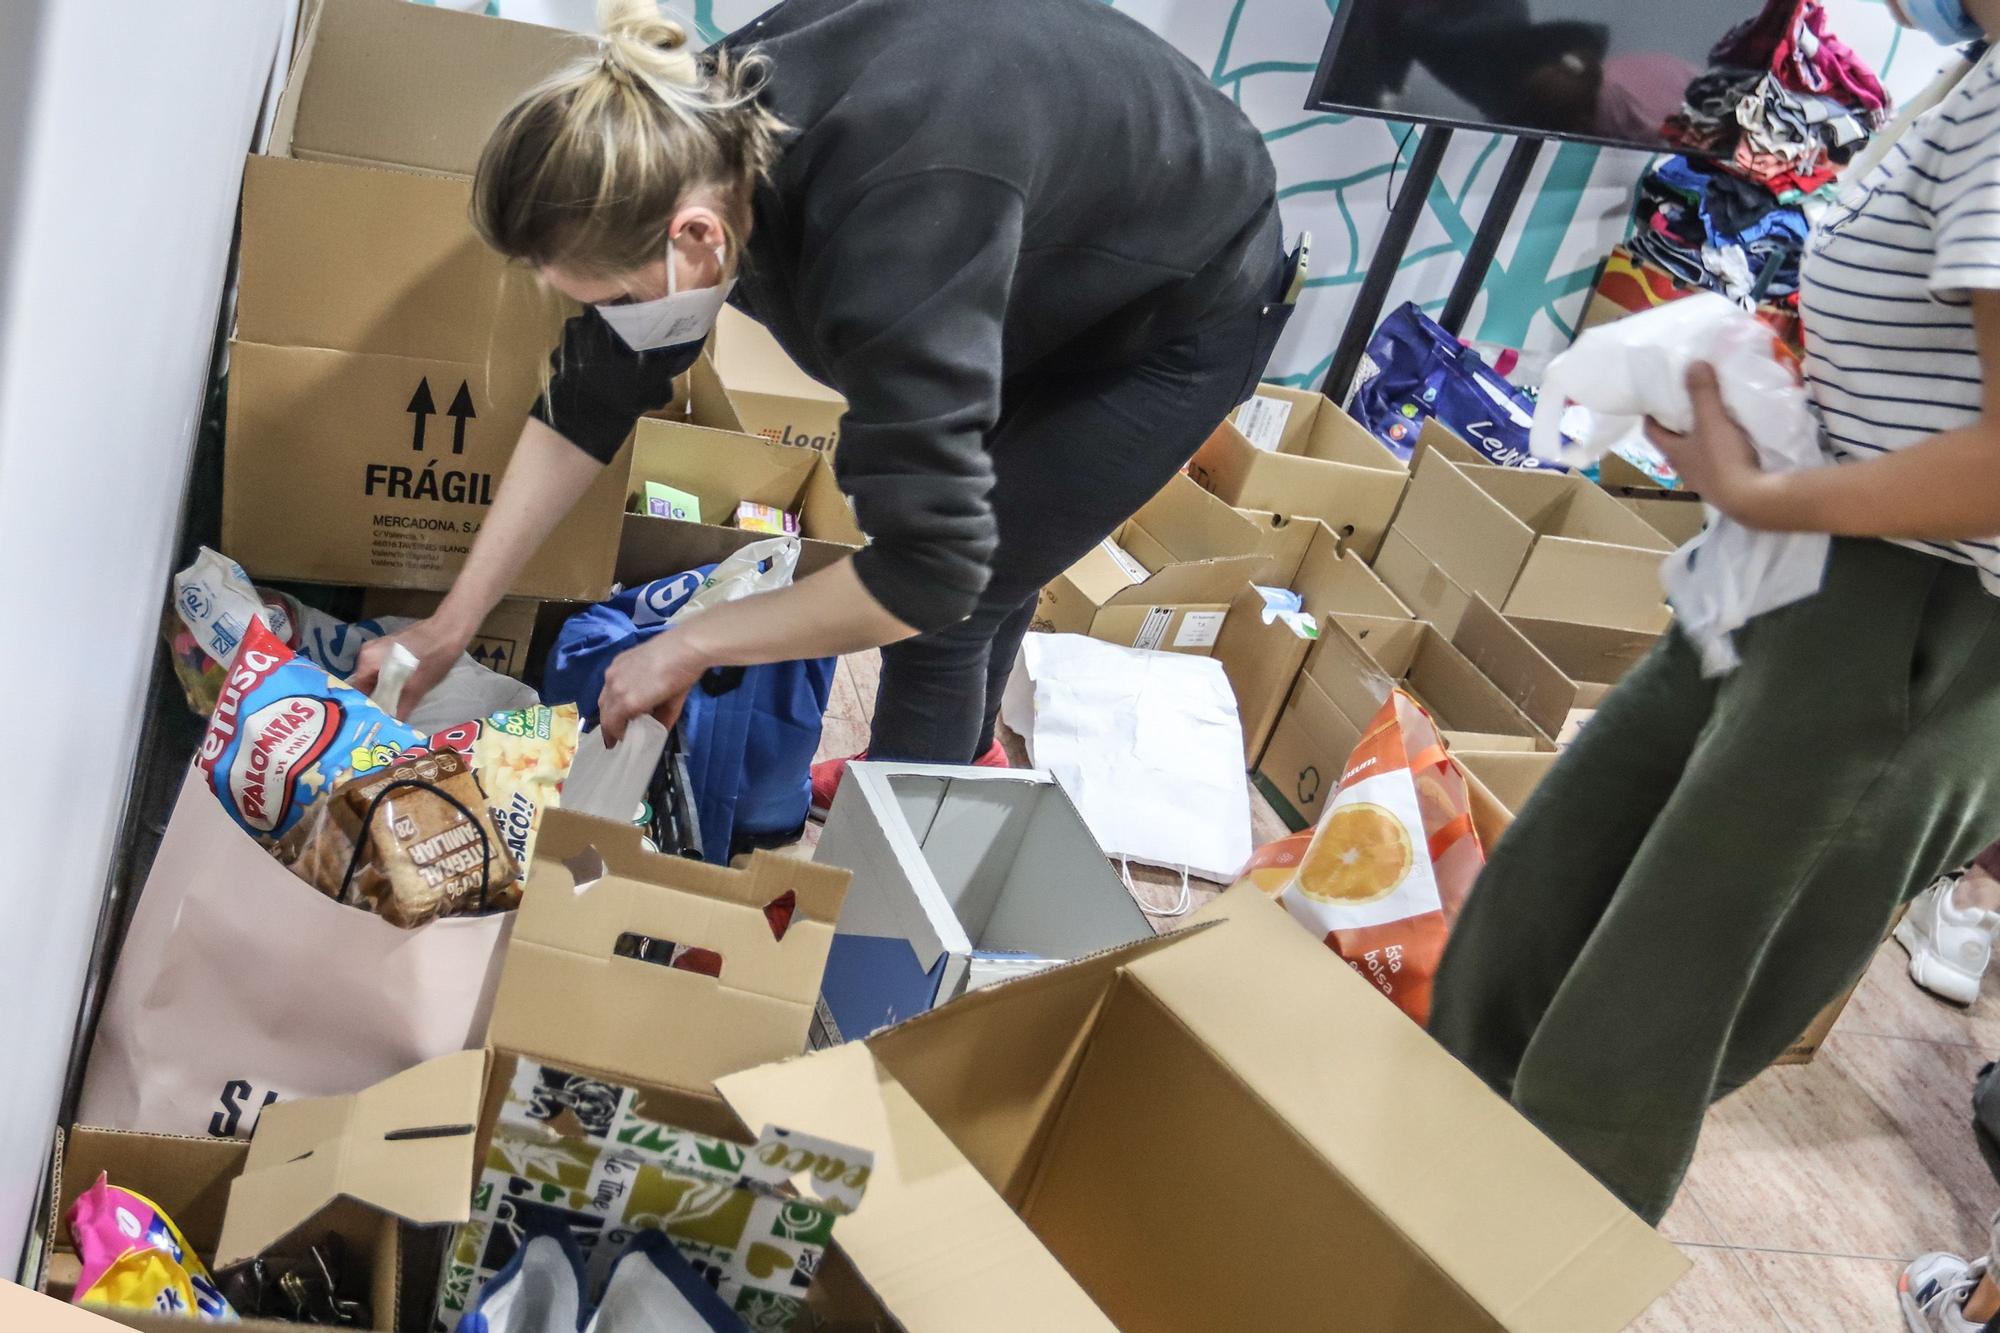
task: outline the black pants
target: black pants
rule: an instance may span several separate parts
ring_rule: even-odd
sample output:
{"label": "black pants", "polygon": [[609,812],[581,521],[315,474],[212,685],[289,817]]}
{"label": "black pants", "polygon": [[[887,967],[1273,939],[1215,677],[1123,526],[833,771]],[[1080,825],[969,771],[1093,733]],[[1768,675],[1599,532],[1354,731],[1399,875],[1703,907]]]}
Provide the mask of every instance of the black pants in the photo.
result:
{"label": "black pants", "polygon": [[1042,588],[1131,516],[1182,468],[1231,409],[1248,397],[1265,368],[1291,309],[1280,301],[1290,264],[1280,264],[1268,299],[1177,338],[1133,366],[1076,374],[1038,374],[1003,401],[1002,415],[987,441],[996,476],[992,499],[1000,535],[990,582],[972,615],[957,624],[885,647],[869,755],[876,759],[964,764],[992,745],[1001,696]]}

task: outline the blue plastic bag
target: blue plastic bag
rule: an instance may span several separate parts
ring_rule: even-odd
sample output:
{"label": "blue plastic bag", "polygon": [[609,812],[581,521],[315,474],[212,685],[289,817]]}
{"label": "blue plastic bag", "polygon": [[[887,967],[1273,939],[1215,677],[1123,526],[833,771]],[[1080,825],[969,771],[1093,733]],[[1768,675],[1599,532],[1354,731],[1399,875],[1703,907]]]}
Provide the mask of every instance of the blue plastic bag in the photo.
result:
{"label": "blue plastic bag", "polygon": [[1529,431],[1535,403],[1413,304],[1407,302],[1385,318],[1367,348],[1367,355],[1379,371],[1356,390],[1350,413],[1399,457],[1409,460],[1425,421],[1434,416],[1496,465],[1562,470],[1534,458],[1529,448]]}
{"label": "blue plastic bag", "polygon": [[[726,865],[734,851],[791,839],[803,827],[810,811],[810,767],[818,746],[837,661],[827,658],[710,671],[689,695],[679,726],[706,860]],[[547,663],[543,694],[546,703],[576,702],[587,727],[595,727],[605,672],[618,655],[672,628],[671,617],[710,582],[719,566],[710,565],[623,591],[569,619],[558,634]]]}

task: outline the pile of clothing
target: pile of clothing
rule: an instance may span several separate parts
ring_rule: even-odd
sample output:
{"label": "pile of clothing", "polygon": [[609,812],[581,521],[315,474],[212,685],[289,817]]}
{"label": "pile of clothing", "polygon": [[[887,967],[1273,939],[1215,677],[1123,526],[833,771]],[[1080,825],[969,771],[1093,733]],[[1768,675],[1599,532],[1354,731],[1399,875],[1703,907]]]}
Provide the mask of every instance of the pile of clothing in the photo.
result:
{"label": "pile of clothing", "polygon": [[1714,290],[1740,302],[1785,301],[1797,295],[1799,262],[1810,225],[1834,195],[1836,175],[1890,115],[1890,101],[1873,71],[1829,30],[1821,0],[1770,0],[1759,15],[1730,32],[1710,53],[1711,68],[1688,85],[1682,107],[1665,124],[1666,137],[1702,157],[1671,157],[1642,180],[1631,251],[1687,284]]}

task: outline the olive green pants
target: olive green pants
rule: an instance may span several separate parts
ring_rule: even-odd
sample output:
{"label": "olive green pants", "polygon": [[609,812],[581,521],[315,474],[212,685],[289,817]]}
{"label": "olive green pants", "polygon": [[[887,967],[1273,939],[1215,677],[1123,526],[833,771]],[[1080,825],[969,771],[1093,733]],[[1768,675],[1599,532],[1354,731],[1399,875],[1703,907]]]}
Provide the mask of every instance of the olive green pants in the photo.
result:
{"label": "olive green pants", "polygon": [[2000,605],[1969,568],[1876,541],[1836,541],[1821,593],[1758,619],[1735,636],[1743,665],[1719,680],[1703,679],[1694,649],[1674,632],[1613,692],[1501,839],[1454,929],[1436,983],[1431,1031],[1443,1044],[1646,1219],[1656,1223],[1671,1203],[1691,1158],[1706,1108],[1768,1067],[1864,971],[1898,907],[1942,872],[1963,866],[2000,834]]}

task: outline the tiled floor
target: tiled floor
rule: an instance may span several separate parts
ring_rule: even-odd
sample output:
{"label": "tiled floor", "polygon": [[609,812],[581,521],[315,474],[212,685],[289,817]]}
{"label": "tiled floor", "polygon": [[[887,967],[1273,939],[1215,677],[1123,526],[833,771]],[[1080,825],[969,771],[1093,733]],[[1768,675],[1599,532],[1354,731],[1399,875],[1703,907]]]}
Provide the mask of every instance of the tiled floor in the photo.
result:
{"label": "tiled floor", "polygon": [[[2000,998],[1961,1011],[1929,997],[1908,982],[1902,949],[1886,943],[1818,1058],[1809,1066],[1775,1069],[1711,1112],[1699,1152],[1678,1203],[1661,1230],[1694,1260],[1694,1269],[1631,1328],[1642,1333],[1893,1333],[1904,1328],[1893,1289],[1907,1259],[1930,1248],[1980,1254],[2000,1191],[1974,1144],[1968,1123],[1970,1090],[1980,1066],[2000,1053]],[[827,719],[822,756],[852,754],[865,746],[878,678],[874,654],[843,660]],[[1134,868],[1143,903],[1171,904],[1179,894],[1179,877]],[[1252,789],[1253,835],[1258,845],[1282,834],[1285,827]],[[1223,886],[1194,882],[1197,906]],[[1026,762],[1017,737],[1003,736],[1017,762]]]}

